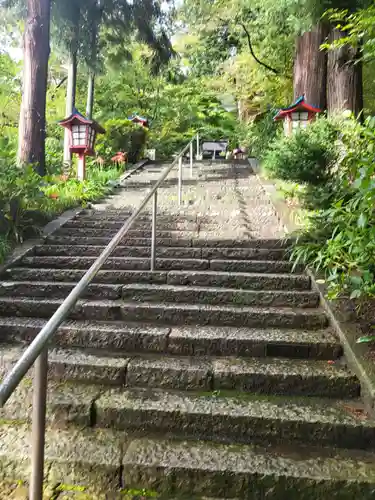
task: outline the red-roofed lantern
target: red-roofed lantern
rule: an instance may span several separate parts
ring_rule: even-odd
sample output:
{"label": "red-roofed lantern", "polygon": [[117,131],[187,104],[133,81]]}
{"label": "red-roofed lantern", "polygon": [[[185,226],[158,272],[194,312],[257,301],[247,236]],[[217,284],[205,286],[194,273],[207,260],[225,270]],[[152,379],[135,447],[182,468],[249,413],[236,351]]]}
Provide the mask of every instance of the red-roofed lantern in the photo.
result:
{"label": "red-roofed lantern", "polygon": [[322,110],[309,104],[305,101],[305,97],[301,96],[298,100],[289,107],[280,109],[274,119],[276,121],[280,120],[284,120],[284,131],[286,136],[290,136],[297,130],[302,128],[306,128],[309,123],[315,119],[316,115]]}
{"label": "red-roofed lantern", "polygon": [[105,129],[95,121],[86,118],[77,111],[75,110],[71,116],[59,122],[60,125],[69,130],[70,148],[71,153],[75,153],[79,155],[77,177],[81,181],[85,179],[86,161],[86,156],[95,156],[94,147],[97,133],[105,133]]}

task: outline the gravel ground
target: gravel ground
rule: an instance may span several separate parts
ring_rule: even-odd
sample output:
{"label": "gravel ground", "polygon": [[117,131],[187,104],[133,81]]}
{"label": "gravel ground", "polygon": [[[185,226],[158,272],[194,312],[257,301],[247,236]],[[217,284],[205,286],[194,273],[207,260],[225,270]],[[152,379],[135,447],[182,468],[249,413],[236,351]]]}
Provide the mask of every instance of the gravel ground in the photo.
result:
{"label": "gravel ground", "polygon": [[[158,193],[158,202],[159,212],[170,215],[177,214],[197,217],[200,224],[200,236],[209,238],[214,237],[245,239],[252,238],[280,238],[285,234],[273,207],[269,202],[269,198],[249,166],[237,164],[230,165],[219,162],[205,162],[205,164],[194,164],[193,178],[190,178],[190,169],[188,164],[183,166],[183,185],[182,206],[178,207],[178,172],[177,168],[170,173],[163,186]],[[96,208],[126,208],[133,209],[137,207],[150,188],[160,176],[161,172],[167,165],[150,166],[125,181],[124,188],[106,204]]]}

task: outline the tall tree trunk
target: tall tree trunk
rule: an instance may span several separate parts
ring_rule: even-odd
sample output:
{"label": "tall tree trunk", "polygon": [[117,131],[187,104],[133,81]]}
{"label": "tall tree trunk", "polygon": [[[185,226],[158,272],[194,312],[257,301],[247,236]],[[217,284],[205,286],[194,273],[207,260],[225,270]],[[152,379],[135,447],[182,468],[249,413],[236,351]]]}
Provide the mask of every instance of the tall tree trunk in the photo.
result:
{"label": "tall tree trunk", "polygon": [[[362,64],[358,62],[359,50],[347,45],[345,45],[337,49],[328,52],[328,112],[331,114],[339,113],[349,109],[356,117],[363,109],[363,91]],[[331,41],[337,40],[347,35],[343,32],[333,29],[331,33]]]}
{"label": "tall tree trunk", "polygon": [[[68,65],[67,91],[66,98],[66,116],[71,115],[75,107],[76,95],[77,71],[78,60],[77,55],[78,50],[79,28],[79,10],[78,10],[74,28],[73,35],[70,46]],[[70,150],[70,136],[69,131],[65,128],[64,141],[64,166],[68,171],[72,164],[72,156]]]}
{"label": "tall tree trunk", "polygon": [[95,75],[94,71],[90,70],[88,78],[87,102],[86,109],[86,117],[92,120],[94,102],[95,84]]}
{"label": "tall tree trunk", "polygon": [[27,164],[33,164],[40,175],[45,175],[45,146],[46,124],[46,100],[48,69],[48,62],[50,50],[50,0],[27,0],[27,17],[25,26],[24,41],[23,91],[19,127],[18,161],[20,165]]}
{"label": "tall tree trunk", "polygon": [[327,56],[326,52],[320,50],[320,46],[326,39],[329,33],[329,27],[324,23],[319,23],[311,31],[306,32],[297,39],[295,60],[294,63],[294,96],[295,100],[305,94],[306,101],[312,105],[325,110],[327,103],[326,89],[327,79]]}
{"label": "tall tree trunk", "polygon": [[91,56],[89,64],[89,69],[88,86],[87,95],[86,114],[87,118],[92,119],[93,109],[94,105],[95,85],[95,79],[97,59],[98,43],[98,35],[99,25],[101,20],[102,14],[102,0],[95,0],[95,7],[91,9],[91,52]]}

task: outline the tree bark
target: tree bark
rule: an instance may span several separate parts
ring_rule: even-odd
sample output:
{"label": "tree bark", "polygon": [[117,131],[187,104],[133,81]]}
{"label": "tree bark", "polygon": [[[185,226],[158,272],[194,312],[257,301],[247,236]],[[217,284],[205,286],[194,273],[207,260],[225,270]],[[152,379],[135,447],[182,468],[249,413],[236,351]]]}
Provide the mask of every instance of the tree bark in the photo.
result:
{"label": "tree bark", "polygon": [[[72,114],[75,107],[76,95],[77,73],[78,58],[77,57],[79,38],[79,29],[80,11],[78,7],[74,21],[74,26],[72,38],[70,42],[68,65],[67,85],[66,104],[66,116],[68,117]],[[64,139],[64,167],[68,170],[72,164],[72,155],[70,151],[70,136],[69,131],[65,128]]]}
{"label": "tree bark", "polygon": [[101,21],[103,8],[102,5],[102,0],[95,0],[94,3],[95,6],[91,8],[92,13],[91,20],[91,55],[89,67],[88,88],[87,95],[86,114],[87,118],[92,119],[93,109],[94,105],[95,87],[95,81],[97,60],[98,44],[98,36],[99,26]]}
{"label": "tree bark", "polygon": [[[336,114],[348,110],[354,113],[357,117],[363,109],[363,88],[362,65],[358,60],[359,56],[359,50],[348,45],[345,45],[337,49],[328,52],[328,110],[329,114]],[[333,29],[330,37],[333,42],[347,35],[343,32]]]}
{"label": "tree bark", "polygon": [[329,33],[329,27],[324,23],[319,23],[311,31],[306,32],[297,39],[295,60],[294,63],[294,100],[305,94],[305,98],[308,103],[321,109],[326,109],[327,103],[327,96],[326,92],[327,84],[327,56],[326,52],[320,50],[320,46],[326,39]]}
{"label": "tree bark", "polygon": [[23,91],[19,127],[18,160],[19,165],[33,164],[40,175],[45,175],[45,147],[46,125],[46,98],[48,75],[48,64],[50,49],[50,0],[27,0],[27,16],[24,35]]}
{"label": "tree bark", "polygon": [[[75,106],[76,94],[77,70],[77,52],[74,50],[70,55],[68,65],[67,89],[66,100],[66,115],[67,117],[71,115],[73,111]],[[66,167],[70,167],[72,163],[72,156],[70,150],[70,138],[69,131],[65,128],[64,139],[64,164]]]}
{"label": "tree bark", "polygon": [[92,119],[94,102],[95,86],[95,75],[94,71],[90,71],[89,73],[88,80],[87,98],[86,111],[86,116],[88,119]]}

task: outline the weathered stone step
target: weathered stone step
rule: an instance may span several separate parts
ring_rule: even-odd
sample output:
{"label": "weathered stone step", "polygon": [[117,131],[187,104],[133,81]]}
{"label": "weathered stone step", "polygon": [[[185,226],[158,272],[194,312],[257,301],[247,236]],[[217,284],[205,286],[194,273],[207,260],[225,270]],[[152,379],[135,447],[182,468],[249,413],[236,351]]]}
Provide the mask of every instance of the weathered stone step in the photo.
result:
{"label": "weathered stone step", "polygon": [[[337,360],[342,354],[342,348],[338,340],[330,330],[314,330],[262,329],[219,327],[168,327],[126,322],[74,321],[66,321],[59,329],[51,345],[69,348],[89,348],[100,352],[128,354],[138,352],[164,352],[173,355],[199,356],[278,357],[304,359]],[[33,340],[45,324],[46,320],[27,317],[0,317],[0,342],[25,344]]]}
{"label": "weathered stone step", "polygon": [[[70,246],[58,245],[45,245],[36,246],[35,251],[35,255],[40,256],[99,256],[105,248],[105,246],[83,245],[74,245]],[[185,258],[202,259],[202,250],[198,248],[185,247],[156,247],[156,253],[158,257],[175,258]],[[134,246],[119,246],[113,253],[113,257],[146,257],[150,258],[151,254],[151,248],[142,246],[138,247]]]}
{"label": "weathered stone step", "polygon": [[[311,309],[280,307],[242,307],[226,305],[203,305],[144,302],[126,302],[122,300],[104,300],[98,301],[84,300],[77,303],[71,314],[71,319],[84,319],[104,321],[130,321],[160,324],[182,325],[244,326],[248,327],[305,328],[313,329],[326,327],[328,323],[327,318],[323,310],[319,309]],[[8,297],[0,297],[0,315],[7,316],[49,317],[54,313],[63,300],[56,299],[37,299],[6,296]]]}
{"label": "weathered stone step", "polygon": [[[118,229],[106,228],[94,228],[78,227],[70,228],[64,226],[57,230],[54,234],[59,235],[75,236],[98,237],[107,237],[111,238],[117,234]],[[162,238],[171,238],[172,240],[182,238],[198,238],[198,232],[185,230],[183,231],[174,231],[166,229],[156,229],[156,236]],[[131,237],[140,238],[151,238],[151,228],[147,229],[130,229],[127,234]]]}
{"label": "weathered stone step", "polygon": [[[266,273],[288,273],[292,272],[292,263],[281,261],[269,261],[225,260],[219,260],[172,258],[156,258],[156,268],[159,270],[207,270],[223,272]],[[91,256],[28,256],[23,258],[18,265],[27,267],[42,268],[71,269],[88,269],[95,261],[97,257]],[[130,257],[112,257],[107,260],[101,269],[138,270],[150,270],[150,259],[146,258]]]}
{"label": "weathered stone step", "polygon": [[[68,381],[124,387],[163,388],[172,390],[239,391],[262,394],[314,396],[336,398],[358,398],[360,394],[360,385],[358,379],[339,363],[330,365],[323,361],[304,361],[279,358],[255,358],[243,359],[232,357],[225,358],[172,356],[160,355],[135,356],[131,353],[124,353],[120,356],[106,355],[86,349],[49,349],[49,368],[50,376],[59,381]],[[0,344],[0,375],[8,372],[24,351],[24,347],[12,344]]]}
{"label": "weathered stone step", "polygon": [[[65,282],[59,283],[47,281],[19,281],[15,282],[5,281],[0,281],[0,297],[5,297],[10,295],[15,297],[54,298],[66,298],[76,285],[74,282]],[[90,284],[82,296],[82,298],[93,298],[98,300],[103,299],[108,299],[112,300],[121,299],[123,285],[109,284]]]}
{"label": "weathered stone step", "polygon": [[[100,386],[87,386],[85,404],[76,396],[83,391],[75,384],[70,391],[69,384],[64,388],[63,397],[55,390],[50,399],[50,413],[56,415],[56,420],[81,423],[91,419],[92,424],[100,428],[110,428],[120,430],[164,435],[168,434],[189,439],[195,438],[232,443],[296,443],[359,449],[375,449],[375,422],[360,415],[358,409],[363,408],[360,402],[328,399],[274,396],[267,396],[239,393],[238,397],[223,397],[214,393],[195,395],[191,393],[151,389],[114,389],[100,390]],[[90,406],[87,400],[93,398]]]}
{"label": "weathered stone step", "polygon": [[[69,228],[78,229],[84,228],[113,230],[117,231],[123,226],[127,219],[128,218],[122,218],[114,220],[112,219],[107,219],[101,220],[90,218],[77,218],[71,220],[64,224],[63,228]],[[164,229],[168,231],[198,231],[199,228],[197,223],[186,221],[172,221],[165,219],[158,220],[157,221],[157,229],[161,230]],[[132,229],[141,230],[151,230],[151,218],[144,220],[136,220],[132,226]]]}
{"label": "weathered stone step", "polygon": [[209,286],[261,290],[277,290],[281,289],[298,290],[307,290],[311,289],[311,282],[309,276],[302,274],[282,274],[252,273],[232,272],[232,273],[216,271],[192,271],[188,272],[182,271],[169,271],[167,277],[167,283],[172,285]]}
{"label": "weathered stone step", "polygon": [[140,439],[131,443],[125,455],[123,476],[125,483],[134,486],[142,484],[146,487],[153,488],[157,485],[161,491],[176,491],[190,499],[194,495],[216,495],[222,498],[261,499],[268,497],[274,500],[321,500],[331,498],[339,500],[351,500],[355,498],[371,500],[375,489],[374,458],[372,454],[349,452],[338,450],[331,454],[322,449],[311,454],[306,449],[280,450],[242,445],[232,446],[220,445],[198,442],[183,442]]}
{"label": "weathered stone step", "polygon": [[[156,239],[159,246],[179,246],[209,249],[216,249],[220,248],[229,249],[252,249],[256,248],[267,249],[280,249],[288,247],[278,240],[256,239],[245,239],[241,240],[229,239],[217,240],[219,239],[195,238],[190,238],[186,232],[184,236],[177,238],[160,237]],[[59,235],[55,233],[45,239],[48,244],[68,245],[107,245],[111,239],[111,237],[81,235],[76,237],[68,232],[64,235]],[[129,246],[151,246],[151,237],[139,237],[128,235],[123,238],[122,242]]]}
{"label": "weathered stone step", "polygon": [[[236,249],[230,248],[226,249],[182,247],[157,247],[156,252],[158,256],[163,257],[183,258],[212,259],[265,260],[283,260],[285,256],[283,249],[261,249],[257,248],[251,249]],[[63,245],[52,245],[44,244],[35,247],[35,254],[39,256],[46,256],[50,255],[61,256],[76,256],[80,255],[89,256],[99,256],[101,252],[105,249],[105,245],[73,245],[69,246]],[[120,246],[114,251],[113,256],[151,257],[151,248],[146,246]]]}
{"label": "weathered stone step", "polygon": [[[306,275],[290,274],[272,274],[232,273],[208,271],[160,271],[124,270],[104,270],[99,272],[93,282],[98,283],[120,284],[135,283],[155,283],[175,285],[208,286],[258,290],[311,290],[310,278]],[[2,278],[6,280],[21,281],[45,281],[68,282],[78,282],[86,270],[76,269],[59,269],[15,267],[8,269],[3,273]]]}
{"label": "weathered stone step", "polygon": [[[67,246],[78,245],[82,245],[87,246],[92,245],[107,246],[111,239],[110,237],[100,237],[68,236],[59,236],[54,234],[45,238],[46,244],[57,245],[63,245]],[[185,239],[157,238],[156,241],[157,246],[164,247],[192,247],[192,239]],[[126,236],[120,242],[126,246],[142,246],[150,248],[151,246],[151,238],[138,238]]]}
{"label": "weathered stone step", "polygon": [[288,443],[297,442],[314,444],[318,442],[320,446],[330,445],[346,448],[373,449],[375,444],[375,422],[354,416],[342,401],[334,402],[325,399],[321,400],[276,397],[244,396],[239,397],[193,396],[183,393],[170,393],[165,391],[112,389],[101,395],[95,402],[95,424],[99,427],[112,427],[120,430],[147,431],[164,435],[168,433],[185,438],[198,438],[217,441],[251,443],[255,441],[267,443],[273,442]]}
{"label": "weathered stone step", "polygon": [[[121,209],[108,209],[104,210],[87,210],[74,217],[74,220],[81,220],[86,221],[90,220],[95,221],[112,221],[117,222],[126,221],[131,216],[133,212]],[[181,215],[168,213],[158,212],[157,220],[162,222],[173,223],[177,224],[186,222],[195,224],[199,221],[208,221],[212,219],[212,217],[208,218],[207,216],[198,216],[191,213]],[[144,222],[148,222],[152,220],[152,212],[145,210],[137,219],[137,221]]]}
{"label": "weathered stone step", "polygon": [[[32,281],[44,281],[67,282],[78,282],[84,275],[86,271],[81,269],[62,269],[32,268],[16,267],[8,269],[3,273],[2,278],[8,280],[21,281],[25,280]],[[124,270],[103,270],[98,273],[94,280],[94,283],[122,284],[131,283],[167,283],[168,271],[160,271]]]}
{"label": "weathered stone step", "polygon": [[[311,308],[318,307],[320,298],[318,292],[308,291],[291,291],[237,290],[233,289],[167,285],[163,284],[156,285],[135,283],[126,285],[118,284],[101,284],[90,284],[83,297],[114,300],[122,298],[131,301],[145,301],[212,304],[230,304],[241,307],[246,306],[292,307]],[[65,298],[75,286],[74,282],[27,281],[26,281],[0,281],[0,297],[12,296],[23,297],[36,297]]]}
{"label": "weathered stone step", "polygon": [[[320,298],[318,293],[310,291],[283,291],[238,290],[232,289],[178,286],[168,285],[144,285],[136,283],[126,285],[106,284],[94,284],[90,285],[82,296],[99,300],[104,299],[116,300],[122,298],[133,301],[172,302],[212,304],[230,304],[240,306],[303,307],[301,308],[318,307]],[[36,297],[65,298],[74,288],[75,282],[28,281],[0,281],[0,297],[6,297],[10,295],[16,297]]]}
{"label": "weathered stone step", "polygon": [[[275,500],[324,500],[328,498],[340,500],[372,500],[375,489],[375,462],[373,453],[358,451],[315,449],[311,452],[304,448],[284,448],[273,449],[251,445],[229,445],[195,441],[189,442],[151,438],[134,439],[119,432],[107,431],[103,428],[99,433],[91,429],[47,429],[46,440],[47,483],[54,485],[59,484],[71,485],[71,492],[84,489],[89,498],[96,498],[98,493],[116,499],[120,483],[133,490],[144,490],[157,498],[176,500],[197,500],[214,496],[227,499],[260,499],[270,495]],[[17,481],[28,481],[31,447],[31,431],[27,425],[10,426],[2,424],[0,428],[1,449],[0,461],[5,479]]]}
{"label": "weathered stone step", "polygon": [[[122,292],[122,297],[127,300],[132,301],[145,301],[210,304],[225,304],[230,303],[234,306],[259,306],[282,307],[294,307],[311,308],[318,307],[320,300],[319,293],[311,291],[290,291],[239,290],[223,288],[184,286],[167,285],[133,284],[123,285]],[[18,290],[23,286],[13,288]],[[103,293],[105,297],[106,292],[104,289]],[[8,293],[12,293],[12,287]]]}
{"label": "weathered stone step", "polygon": [[[88,269],[95,261],[97,257],[89,256],[85,257],[81,256],[76,257],[70,256],[37,256],[35,257],[27,257],[23,258],[20,264],[29,267],[39,268],[74,269]],[[134,257],[114,257],[107,260],[101,269],[138,270],[150,270],[150,259]],[[200,259],[183,259],[157,258],[156,263],[157,269],[208,269],[209,265],[209,261]]]}

